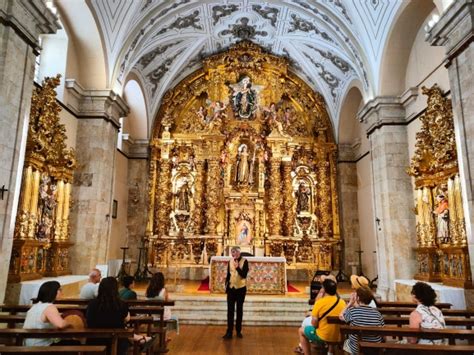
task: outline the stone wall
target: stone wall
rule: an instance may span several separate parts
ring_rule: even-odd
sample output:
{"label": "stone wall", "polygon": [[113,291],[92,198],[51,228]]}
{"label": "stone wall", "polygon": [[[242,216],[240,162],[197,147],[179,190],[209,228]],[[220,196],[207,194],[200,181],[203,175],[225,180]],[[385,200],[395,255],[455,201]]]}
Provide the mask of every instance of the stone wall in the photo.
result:
{"label": "stone wall", "polygon": [[0,202],[0,302],[3,302],[7,280],[18,201],[20,192],[28,122],[33,85],[35,55],[39,49],[38,39],[40,33],[54,33],[58,27],[55,18],[41,0],[5,0],[0,2],[0,149],[0,189],[3,185],[7,190]]}

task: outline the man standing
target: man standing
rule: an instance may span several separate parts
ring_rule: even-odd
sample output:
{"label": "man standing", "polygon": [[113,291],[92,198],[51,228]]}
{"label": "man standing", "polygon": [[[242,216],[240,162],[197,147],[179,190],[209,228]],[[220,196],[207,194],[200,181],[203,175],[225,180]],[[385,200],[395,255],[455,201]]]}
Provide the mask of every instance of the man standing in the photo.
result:
{"label": "man standing", "polygon": [[99,284],[101,280],[101,272],[99,269],[93,268],[95,269],[92,269],[89,275],[89,280],[81,289],[79,298],[83,299],[93,299],[97,297]]}
{"label": "man standing", "polygon": [[232,337],[234,321],[234,316],[235,304],[237,304],[237,309],[236,330],[238,339],[243,337],[241,332],[242,326],[243,308],[246,292],[246,279],[248,271],[248,261],[241,257],[240,247],[233,247],[231,250],[232,259],[229,261],[226,280],[227,306],[227,329],[226,334],[222,337],[225,339],[231,339]]}

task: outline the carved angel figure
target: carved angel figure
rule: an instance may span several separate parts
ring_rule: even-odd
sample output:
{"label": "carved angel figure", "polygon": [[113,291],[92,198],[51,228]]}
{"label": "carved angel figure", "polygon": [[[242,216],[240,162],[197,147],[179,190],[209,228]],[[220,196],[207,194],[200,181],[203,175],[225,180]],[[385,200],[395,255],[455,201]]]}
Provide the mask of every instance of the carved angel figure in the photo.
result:
{"label": "carved angel figure", "polygon": [[287,122],[285,116],[283,118],[285,121],[282,120],[281,115],[279,115],[277,106],[275,103],[271,103],[269,108],[264,107],[263,110],[265,117],[269,122],[269,124],[272,129],[276,129],[278,133],[282,136],[287,138],[291,138],[291,136],[287,134],[284,130],[284,126],[286,127],[288,126]]}

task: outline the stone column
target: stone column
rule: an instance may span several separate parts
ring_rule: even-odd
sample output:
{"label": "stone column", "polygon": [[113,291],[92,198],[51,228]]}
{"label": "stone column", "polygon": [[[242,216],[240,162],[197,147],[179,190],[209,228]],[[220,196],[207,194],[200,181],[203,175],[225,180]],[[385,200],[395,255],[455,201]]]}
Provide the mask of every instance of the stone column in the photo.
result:
{"label": "stone column", "polygon": [[0,160],[0,186],[6,189],[0,202],[0,302],[3,302],[8,273],[15,223],[20,191],[31,100],[33,85],[35,57],[40,51],[38,40],[40,34],[51,34],[56,32],[59,26],[56,18],[46,7],[42,0],[2,0],[0,4]]}
{"label": "stone column", "polygon": [[376,232],[378,267],[378,293],[389,299],[394,299],[394,280],[401,278],[412,278],[415,270],[414,265],[415,259],[413,249],[416,243],[415,232],[415,217],[412,211],[413,205],[413,196],[412,185],[409,177],[405,171],[409,164],[407,131],[405,117],[405,111],[398,98],[390,97],[379,97],[368,102],[359,113],[359,118],[369,125],[367,131],[371,148],[372,181],[374,192],[374,217],[380,219],[380,226]]}
{"label": "stone column", "polygon": [[474,161],[474,73],[473,69],[474,57],[474,0],[456,0],[442,15],[438,22],[430,31],[427,40],[434,46],[444,46],[446,50],[446,56],[454,115],[454,122],[459,166],[468,245],[471,267],[471,274],[474,274]]}
{"label": "stone column", "polygon": [[356,251],[360,250],[361,244],[359,232],[358,197],[357,169],[355,155],[350,145],[341,145],[340,143],[339,148],[338,171],[339,193],[341,204],[340,206],[342,239],[344,240],[344,263],[342,266],[345,271],[351,273],[351,265],[358,264],[358,256]]}
{"label": "stone column", "polygon": [[66,87],[69,92],[68,106],[78,118],[77,141],[76,147],[78,166],[74,176],[73,203],[71,214],[71,241],[75,243],[71,251],[71,264],[73,273],[85,274],[97,264],[105,264],[110,237],[115,171],[115,161],[118,131],[120,125],[119,119],[128,113],[128,107],[121,97],[110,90],[86,90],[73,80],[66,80]]}

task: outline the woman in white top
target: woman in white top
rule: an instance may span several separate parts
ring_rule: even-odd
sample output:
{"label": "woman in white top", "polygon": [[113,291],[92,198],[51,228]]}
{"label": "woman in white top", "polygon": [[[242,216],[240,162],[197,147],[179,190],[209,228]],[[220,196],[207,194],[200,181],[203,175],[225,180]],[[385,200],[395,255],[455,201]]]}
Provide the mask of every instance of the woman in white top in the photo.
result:
{"label": "woman in white top", "polygon": [[[33,300],[33,304],[27,313],[23,328],[26,329],[63,329],[69,326],[68,322],[62,318],[57,308],[53,303],[61,293],[61,287],[58,281],[49,281],[42,284],[38,292],[37,298]],[[48,346],[57,344],[61,340],[52,338],[40,339],[29,338],[25,340],[25,346]],[[60,343],[65,345],[65,342],[71,344],[69,340],[65,340]]]}
{"label": "woman in white top", "polygon": [[[436,299],[436,294],[430,285],[422,282],[417,282],[413,287],[411,292],[413,299],[417,304],[417,308],[410,314],[409,327],[419,329],[443,329],[446,327],[444,317],[440,309],[434,306]],[[443,344],[445,339],[428,339],[408,338],[408,343],[429,344]]]}
{"label": "woman in white top", "polygon": [[[167,301],[169,300],[168,293],[165,287],[165,280],[164,276],[162,272],[156,272],[152,277],[146,291],[146,295],[147,299],[153,299]],[[171,310],[169,306],[164,306],[164,320],[172,320],[172,322],[167,322],[167,326],[168,330],[175,329],[179,333],[178,321],[177,317],[171,315]]]}

